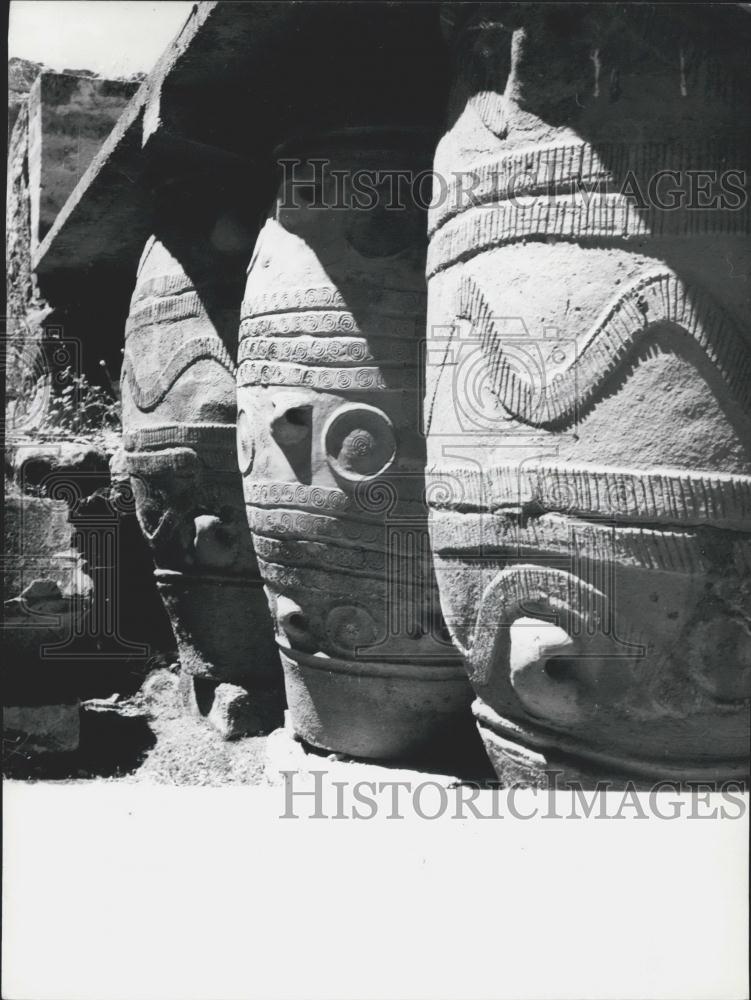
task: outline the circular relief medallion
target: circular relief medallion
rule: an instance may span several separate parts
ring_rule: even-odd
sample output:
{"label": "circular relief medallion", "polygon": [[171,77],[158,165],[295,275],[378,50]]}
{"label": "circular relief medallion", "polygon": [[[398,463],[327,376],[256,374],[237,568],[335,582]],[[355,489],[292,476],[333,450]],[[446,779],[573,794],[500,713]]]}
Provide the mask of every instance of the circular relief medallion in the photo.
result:
{"label": "circular relief medallion", "polygon": [[393,426],[387,415],[378,409],[364,404],[345,404],[333,413],[324,426],[322,437],[324,450],[328,461],[335,474],[350,482],[357,482],[373,478],[385,472],[393,463],[396,456],[396,440]]}
{"label": "circular relief medallion", "polygon": [[327,637],[336,649],[347,654],[353,653],[360,647],[373,645],[377,637],[377,631],[374,620],[364,608],[356,605],[340,605],[332,609],[327,616],[325,628]]}

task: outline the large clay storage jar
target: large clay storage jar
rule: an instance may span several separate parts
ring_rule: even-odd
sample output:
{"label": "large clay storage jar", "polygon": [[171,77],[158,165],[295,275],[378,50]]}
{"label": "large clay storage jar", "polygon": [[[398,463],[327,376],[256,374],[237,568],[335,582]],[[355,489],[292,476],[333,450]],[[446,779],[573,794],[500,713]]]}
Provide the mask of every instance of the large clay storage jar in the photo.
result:
{"label": "large clay storage jar", "polygon": [[404,171],[411,177],[429,162],[430,151],[419,133],[353,128],[280,149],[278,161],[287,163],[274,210],[261,233],[250,266],[243,305],[238,366],[238,449],[249,521],[282,656],[290,721],[297,736],[318,748],[369,758],[413,757],[462,742],[471,696],[458,657],[444,634],[429,554],[424,497],[425,442],[419,431],[418,361],[425,317],[425,214],[406,183],[399,203],[389,204],[388,181],[370,177],[371,192],[358,208],[353,199],[364,171]]}
{"label": "large clay storage jar", "polygon": [[747,773],[751,645],[751,328],[749,324],[749,207],[742,179],[750,164],[742,119],[749,74],[722,50],[734,30],[723,13],[608,5],[567,8],[563,22],[555,6],[490,4],[482,8],[458,5],[445,16],[455,71],[448,130],[437,146],[434,170],[446,181],[431,204],[426,412],[432,543],[444,615],[477,695],[473,708],[487,750],[501,780],[544,783],[551,768],[577,780],[735,779]]}
{"label": "large clay storage jar", "polygon": [[216,213],[195,211],[195,204],[210,204],[193,196],[194,210],[190,212],[191,186],[185,184],[161,192],[162,210],[141,258],[127,325],[122,384],[125,462],[135,494],[139,523],[153,551],[156,581],[174,630],[181,664],[181,689],[186,708],[205,717],[227,738],[269,730],[281,723],[283,708],[281,670],[245,514],[235,446],[236,403],[235,384],[237,326],[245,271],[253,240],[243,255],[242,240],[227,240],[227,220]]}

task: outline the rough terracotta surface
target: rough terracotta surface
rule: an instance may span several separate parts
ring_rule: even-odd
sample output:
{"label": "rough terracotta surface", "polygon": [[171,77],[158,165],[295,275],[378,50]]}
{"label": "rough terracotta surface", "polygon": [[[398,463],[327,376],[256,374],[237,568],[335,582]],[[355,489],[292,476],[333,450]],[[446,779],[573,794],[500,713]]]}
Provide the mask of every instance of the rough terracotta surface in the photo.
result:
{"label": "rough terracotta surface", "polygon": [[[172,623],[187,684],[201,684],[197,711],[219,725],[227,736],[274,727],[281,713],[281,672],[243,508],[242,492],[235,451],[235,351],[238,304],[242,289],[242,272],[217,254],[211,243],[194,232],[191,239],[165,223],[159,237],[153,237],[144,250],[128,321],[122,379],[125,462],[135,494],[140,526],[153,551],[157,583]],[[264,702],[258,717],[229,710],[226,696],[213,706],[215,692],[225,684],[241,686]]]}
{"label": "rough terracotta surface", "polygon": [[[9,187],[9,379],[13,430],[37,432],[50,386],[37,360],[53,326],[83,344],[82,370],[117,369],[128,299],[148,233],[128,326],[122,385],[127,437],[113,477],[132,476],[141,526],[154,554],[158,584],[180,647],[182,728],[201,716],[224,737],[269,729],[281,721],[280,646],[292,721],[299,739],[337,753],[396,761],[439,748],[446,758],[459,752],[471,694],[458,654],[464,656],[476,696],[475,717],[500,780],[541,784],[551,765],[577,780],[598,776],[716,778],[746,773],[750,648],[751,447],[747,201],[710,206],[655,208],[651,183],[660,169],[679,171],[658,185],[663,199],[677,186],[708,196],[696,170],[748,170],[746,44],[736,30],[738,10],[661,5],[202,4],[120,115],[128,91],[81,73],[44,74],[13,132]],[[417,129],[324,134],[334,123],[434,123],[443,104],[449,50],[455,79],[436,161],[439,196],[427,222],[418,210],[328,210],[313,203],[332,194],[310,178],[295,209],[276,204],[252,258],[241,325],[240,302],[257,219],[272,195],[267,166],[276,143],[304,129],[320,138],[286,147],[284,155],[325,156],[348,177],[359,167],[416,170],[427,165]],[[22,618],[73,608],[42,550],[40,575],[13,583],[14,675],[40,693],[16,698],[16,720],[38,719],[39,731],[75,717],[69,690],[18,666],[37,655]],[[422,363],[426,364],[431,553],[424,493],[426,450],[420,423]],[[243,181],[222,207],[214,196],[233,169]],[[244,338],[238,365],[239,417],[234,389],[238,325]],[[421,356],[428,268],[428,351]],[[444,632],[432,557],[453,644]],[[34,69],[17,66],[20,93]]]}
{"label": "rough terracotta surface", "polygon": [[[508,774],[514,746],[539,768],[556,761],[568,772],[714,778],[746,774],[751,643],[751,452],[748,204],[737,197],[712,208],[664,209],[648,200],[650,180],[659,169],[679,170],[679,181],[666,177],[656,195],[664,205],[670,187],[689,189],[691,170],[749,170],[748,143],[740,122],[749,78],[691,18],[649,8],[549,8],[502,4],[454,8],[446,19],[456,71],[447,131],[437,148],[434,168],[449,184],[430,211],[427,422],[432,505],[431,532],[444,613],[477,695],[476,716],[499,775]],[[472,172],[472,198],[462,199],[456,174]],[[636,180],[644,205],[623,191]]]}
{"label": "rough terracotta surface", "polygon": [[[303,146],[291,145],[279,155],[300,159],[298,178],[311,180],[305,189],[282,188],[253,254],[243,305],[238,370],[238,448],[249,520],[282,654],[291,719],[298,736],[317,746],[358,756],[385,758],[420,752],[433,743],[462,743],[462,722],[468,717],[468,689],[451,646],[445,641],[429,556],[424,509],[424,441],[419,432],[418,361],[424,318],[424,217],[413,203],[400,210],[358,210],[344,196],[341,209],[315,207],[335,203],[334,170],[350,178],[359,169],[413,168],[426,162],[412,135],[360,129],[325,135]],[[308,159],[328,157],[331,171],[319,184]]]}

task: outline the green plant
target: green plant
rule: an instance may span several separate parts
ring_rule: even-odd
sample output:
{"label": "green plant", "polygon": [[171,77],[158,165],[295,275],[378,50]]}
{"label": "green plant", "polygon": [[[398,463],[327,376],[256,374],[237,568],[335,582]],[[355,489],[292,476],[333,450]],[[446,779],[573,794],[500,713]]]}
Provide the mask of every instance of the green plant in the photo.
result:
{"label": "green plant", "polygon": [[70,366],[58,373],[54,379],[52,393],[41,430],[71,433],[93,433],[119,430],[121,426],[121,413],[120,402],[110,390],[90,382],[85,374],[76,374]]}

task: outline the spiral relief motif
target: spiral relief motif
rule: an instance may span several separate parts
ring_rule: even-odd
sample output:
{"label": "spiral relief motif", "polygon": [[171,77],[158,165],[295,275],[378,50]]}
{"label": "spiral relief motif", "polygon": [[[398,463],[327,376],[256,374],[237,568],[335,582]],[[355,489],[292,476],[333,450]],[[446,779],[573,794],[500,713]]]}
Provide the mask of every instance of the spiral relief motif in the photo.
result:
{"label": "spiral relief motif", "polygon": [[[423,697],[399,686],[420,673],[414,662],[435,652],[432,637],[410,626],[428,617],[421,604],[435,605],[425,545],[393,542],[389,520],[399,504],[422,528],[426,514],[420,487],[423,445],[417,432],[419,339],[424,333],[424,261],[411,245],[425,223],[410,212],[394,213],[390,220],[348,213],[283,210],[266,222],[249,273],[242,313],[237,382],[239,409],[253,414],[260,430],[255,464],[243,482],[249,522],[271,606],[280,622],[291,718],[299,734],[314,745],[366,756],[392,756],[415,738],[405,716],[419,714],[414,706],[435,700],[427,674]],[[456,691],[441,684],[439,713],[447,716],[463,705],[467,694],[452,672]],[[382,724],[370,699],[388,697],[393,723]],[[311,686],[309,662],[332,691],[330,698]],[[311,696],[321,708],[316,721],[300,706]],[[410,480],[403,496],[390,477]],[[409,252],[390,258],[387,251],[408,244]],[[430,709],[421,724],[428,732],[434,724]],[[390,694],[381,687],[388,676]]]}

